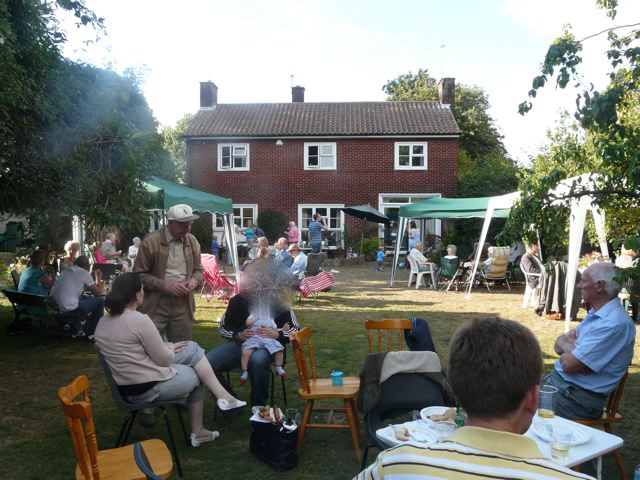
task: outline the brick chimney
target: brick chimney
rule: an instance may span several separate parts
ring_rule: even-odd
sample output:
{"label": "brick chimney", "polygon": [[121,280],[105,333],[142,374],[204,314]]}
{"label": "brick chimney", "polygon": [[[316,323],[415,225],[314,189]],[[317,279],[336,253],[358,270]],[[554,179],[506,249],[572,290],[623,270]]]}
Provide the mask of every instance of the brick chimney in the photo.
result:
{"label": "brick chimney", "polygon": [[455,105],[455,78],[442,78],[438,84],[438,90],[439,100],[441,104],[450,106],[451,110],[453,110]]}
{"label": "brick chimney", "polygon": [[292,88],[292,102],[296,102],[303,103],[304,101],[304,96],[305,88],[301,86],[295,86],[293,87]]}
{"label": "brick chimney", "polygon": [[211,81],[204,82],[200,82],[200,109],[212,109],[217,103],[217,99],[218,87]]}

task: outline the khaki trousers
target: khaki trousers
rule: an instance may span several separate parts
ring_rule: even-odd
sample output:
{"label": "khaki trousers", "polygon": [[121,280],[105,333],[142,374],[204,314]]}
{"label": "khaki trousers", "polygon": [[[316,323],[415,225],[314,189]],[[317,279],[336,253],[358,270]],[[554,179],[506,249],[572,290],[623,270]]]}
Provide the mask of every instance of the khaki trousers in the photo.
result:
{"label": "khaki trousers", "polygon": [[152,320],[162,335],[164,335],[168,341],[173,342],[188,340],[192,340],[192,326],[193,318],[189,311],[189,296],[182,297],[164,296],[159,300],[158,305]]}

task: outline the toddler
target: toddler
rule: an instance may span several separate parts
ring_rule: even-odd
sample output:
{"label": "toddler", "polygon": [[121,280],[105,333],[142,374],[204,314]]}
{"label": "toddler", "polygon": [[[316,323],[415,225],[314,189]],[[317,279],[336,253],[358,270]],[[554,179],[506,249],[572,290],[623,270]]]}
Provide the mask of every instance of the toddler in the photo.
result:
{"label": "toddler", "polygon": [[[240,378],[240,383],[245,384],[248,379],[248,365],[251,355],[256,348],[266,348],[270,354],[274,354],[275,372],[282,377],[288,376],[283,368],[284,356],[283,352],[284,348],[280,342],[276,339],[253,335],[244,341],[242,346],[241,365],[243,372]],[[269,309],[260,307],[257,312],[252,312],[246,320],[246,327],[251,328],[256,334],[260,327],[269,327],[278,330],[275,322],[269,313]],[[289,325],[285,324],[283,329],[288,329]]]}
{"label": "toddler", "polygon": [[219,260],[219,245],[218,238],[215,234],[212,238],[212,254],[217,258],[215,259]]}
{"label": "toddler", "polygon": [[378,253],[377,251],[377,266],[376,271],[384,271],[384,261],[385,255],[384,250],[384,246],[380,245]]}

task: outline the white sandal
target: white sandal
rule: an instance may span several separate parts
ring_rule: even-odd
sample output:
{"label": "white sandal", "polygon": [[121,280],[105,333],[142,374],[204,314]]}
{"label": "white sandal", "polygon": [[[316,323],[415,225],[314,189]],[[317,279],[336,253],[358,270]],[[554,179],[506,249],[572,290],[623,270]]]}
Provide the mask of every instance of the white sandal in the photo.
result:
{"label": "white sandal", "polygon": [[197,447],[204,443],[208,442],[213,441],[219,437],[219,432],[217,431],[208,432],[211,434],[211,438],[208,438],[204,440],[198,440],[198,439],[195,433],[191,433],[191,434],[190,438],[192,447]]}

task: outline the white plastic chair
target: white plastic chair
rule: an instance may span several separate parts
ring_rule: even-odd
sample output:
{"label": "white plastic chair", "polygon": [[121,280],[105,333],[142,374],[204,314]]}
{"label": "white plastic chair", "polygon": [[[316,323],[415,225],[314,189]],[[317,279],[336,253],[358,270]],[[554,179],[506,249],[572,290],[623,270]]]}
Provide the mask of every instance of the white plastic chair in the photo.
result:
{"label": "white plastic chair", "polygon": [[407,260],[409,261],[411,269],[408,284],[408,288],[411,284],[412,280],[415,274],[416,289],[418,289],[420,285],[423,281],[423,276],[428,274],[430,276],[432,284],[431,284],[433,289],[436,289],[435,274],[434,268],[432,263],[427,263],[427,270],[420,271],[417,262],[411,255],[407,255]]}

